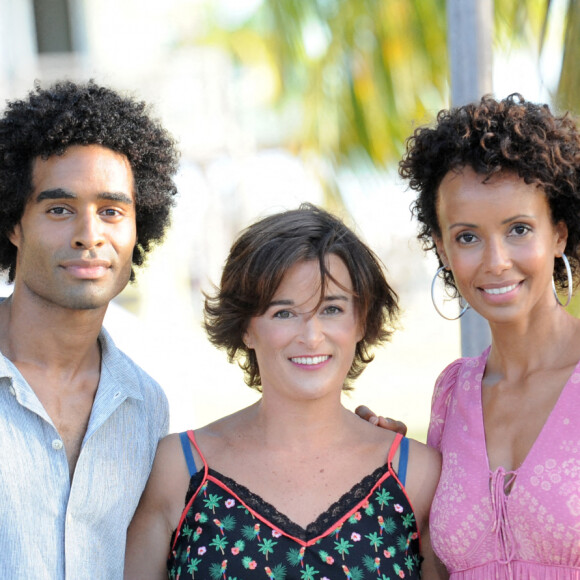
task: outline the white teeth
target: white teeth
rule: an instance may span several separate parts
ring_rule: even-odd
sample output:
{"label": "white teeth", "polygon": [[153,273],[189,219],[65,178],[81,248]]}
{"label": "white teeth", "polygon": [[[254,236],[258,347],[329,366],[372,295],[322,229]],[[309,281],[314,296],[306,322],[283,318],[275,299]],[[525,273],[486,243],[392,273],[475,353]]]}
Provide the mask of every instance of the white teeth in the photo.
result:
{"label": "white teeth", "polygon": [[327,355],[322,356],[308,357],[297,357],[291,358],[292,362],[299,364],[306,365],[314,365],[322,363],[331,357]]}
{"label": "white teeth", "polygon": [[504,294],[513,290],[518,286],[518,284],[514,284],[512,285],[500,288],[496,288],[484,289],[486,293],[495,295]]}

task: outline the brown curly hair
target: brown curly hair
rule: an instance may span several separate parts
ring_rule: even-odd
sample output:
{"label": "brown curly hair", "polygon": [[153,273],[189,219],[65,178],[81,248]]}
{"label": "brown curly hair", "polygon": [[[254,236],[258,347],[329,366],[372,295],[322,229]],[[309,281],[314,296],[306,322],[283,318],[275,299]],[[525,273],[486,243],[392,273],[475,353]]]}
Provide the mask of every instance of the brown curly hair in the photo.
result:
{"label": "brown curly hair", "polygon": [[16,264],[16,248],[8,239],[9,234],[19,222],[32,190],[32,161],[38,157],[46,158],[62,154],[72,145],[101,145],[125,156],[131,165],[135,183],[137,243],[133,252],[133,264],[139,266],[143,264],[147,252],[158,242],[162,240],[169,223],[176,190],[172,179],[178,168],[178,155],[173,138],[150,114],[146,104],[90,81],[85,84],[77,84],[66,80],[43,90],[37,83],[26,99],[8,102],[6,109],[0,119],[0,270],[7,270],[10,283],[14,280]]}
{"label": "brown curly hair", "polygon": [[310,204],[302,204],[299,208],[268,216],[248,227],[233,244],[223,270],[220,286],[213,295],[206,294],[204,314],[206,331],[211,342],[216,346],[226,351],[230,362],[237,361],[244,372],[247,385],[261,392],[261,379],[255,352],[244,344],[243,338],[251,318],[265,313],[286,273],[297,262],[313,260],[318,262],[321,276],[321,302],[327,278],[336,282],[328,272],[325,258],[332,253],[344,262],[350,274],[357,313],[364,329],[364,337],[357,343],[354,359],[343,388],[349,390],[351,381],[360,375],[366,365],[374,359],[370,349],[390,338],[398,313],[397,295],[387,282],[379,258],[342,221],[324,210]]}
{"label": "brown curly hair", "polygon": [[[441,235],[436,209],[438,189],[443,178],[450,171],[469,166],[487,179],[501,171],[512,172],[529,184],[535,184],[546,193],[554,224],[563,221],[568,227],[568,237],[565,252],[569,260],[575,282],[578,276],[580,233],[580,133],[574,121],[568,113],[561,116],[554,115],[547,104],[535,104],[514,93],[501,101],[486,94],[479,102],[438,112],[435,127],[418,127],[407,141],[406,152],[399,165],[399,174],[409,181],[409,187],[419,193],[411,209],[420,223],[419,238],[426,250],[436,250],[433,237]],[[554,270],[554,279],[560,288],[568,287],[566,271],[562,260],[556,260]],[[452,273],[446,269],[445,282],[456,291]]]}

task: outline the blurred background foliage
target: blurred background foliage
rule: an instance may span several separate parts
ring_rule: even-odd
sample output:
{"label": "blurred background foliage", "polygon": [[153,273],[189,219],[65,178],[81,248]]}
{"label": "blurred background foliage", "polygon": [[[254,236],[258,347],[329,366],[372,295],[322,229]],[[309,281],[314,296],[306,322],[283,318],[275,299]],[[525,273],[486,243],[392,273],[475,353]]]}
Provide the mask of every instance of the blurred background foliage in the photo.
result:
{"label": "blurred background foliage", "polygon": [[227,48],[242,66],[260,66],[268,69],[272,79],[272,101],[291,129],[287,134],[287,145],[292,151],[304,154],[315,153],[334,166],[369,161],[378,166],[394,161],[402,154],[404,141],[414,120],[426,120],[431,110],[443,106],[448,96],[445,9],[444,0],[310,0],[264,0],[250,17],[233,29],[216,24],[209,39]]}
{"label": "blurred background foliage", "polygon": [[[268,78],[264,96],[275,105],[287,127],[285,144],[291,151],[306,155],[313,152],[334,167],[369,162],[380,168],[397,162],[404,148],[404,141],[416,125],[430,121],[434,112],[449,104],[446,1],[440,0],[261,0],[242,19],[228,19],[216,12],[208,17],[212,25],[205,41],[224,47],[240,66],[260,68]],[[552,63],[554,67],[562,67],[560,81],[552,101],[558,108],[579,110],[580,74],[576,60],[580,52],[580,3],[573,0],[495,0],[494,44],[509,49],[518,46],[536,52],[539,61],[550,20],[556,11],[565,11],[563,62]]]}
{"label": "blurred background foliage", "polygon": [[[578,58],[580,54],[580,3],[576,0],[567,0],[565,35],[563,41],[563,58],[561,72],[555,101],[559,108],[563,110],[573,110],[576,114],[580,113],[580,68],[578,65]],[[545,0],[548,5],[552,2]]]}
{"label": "blurred background foliage", "polygon": [[[313,159],[330,207],[343,204],[336,179],[337,171],[343,166],[372,171],[394,167],[404,150],[405,140],[416,126],[432,121],[434,112],[449,105],[449,80],[447,50],[446,0],[256,0],[254,7],[241,17],[231,19],[208,6],[210,31],[204,41],[224,47],[240,68],[253,68],[262,72],[264,99],[277,109],[282,126],[283,146],[304,158]],[[494,4],[494,48],[505,51],[521,49],[531,51],[537,56],[538,74],[549,28],[553,19],[562,20],[561,49],[562,61],[547,64],[561,70],[558,82],[550,103],[560,111],[580,112],[580,68],[577,61],[580,50],[580,1],[570,0],[496,0]],[[569,309],[580,316],[580,299],[576,296]]]}

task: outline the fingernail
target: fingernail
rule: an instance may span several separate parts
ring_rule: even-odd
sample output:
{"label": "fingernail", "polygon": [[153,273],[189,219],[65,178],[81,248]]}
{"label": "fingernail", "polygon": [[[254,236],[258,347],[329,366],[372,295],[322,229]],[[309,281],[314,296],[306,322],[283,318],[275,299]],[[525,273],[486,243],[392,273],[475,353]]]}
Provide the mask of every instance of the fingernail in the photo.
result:
{"label": "fingernail", "polygon": [[369,422],[374,425],[378,425],[379,420],[378,417],[374,416],[369,419]]}

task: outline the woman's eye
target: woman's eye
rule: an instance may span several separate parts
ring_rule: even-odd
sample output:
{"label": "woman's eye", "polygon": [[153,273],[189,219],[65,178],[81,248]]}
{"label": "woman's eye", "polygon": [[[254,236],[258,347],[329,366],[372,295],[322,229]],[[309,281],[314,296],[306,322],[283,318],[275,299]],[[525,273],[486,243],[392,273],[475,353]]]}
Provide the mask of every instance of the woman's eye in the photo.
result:
{"label": "woman's eye", "polygon": [[275,313],[274,316],[275,318],[286,319],[287,319],[291,317],[291,312],[286,310],[282,310]]}
{"label": "woman's eye", "polygon": [[512,232],[517,236],[522,236],[529,232],[530,231],[530,227],[526,225],[522,224],[517,224],[512,228]]}
{"label": "woman's eye", "polygon": [[475,239],[475,235],[471,233],[467,232],[465,232],[457,236],[457,240],[461,243],[468,244],[472,243]]}
{"label": "woman's eye", "polygon": [[333,305],[329,305],[331,306],[326,307],[324,311],[327,314],[337,314],[343,311],[342,310],[342,309],[337,306]]}

